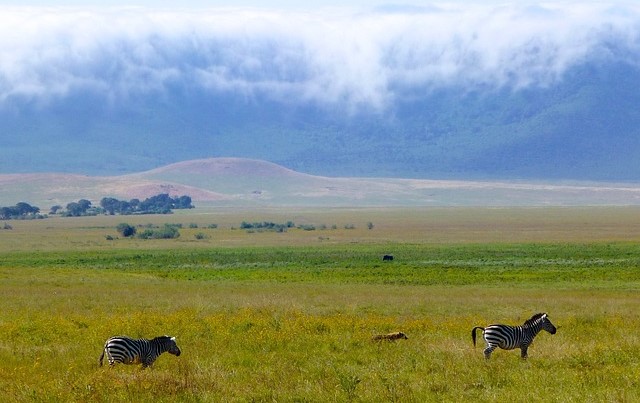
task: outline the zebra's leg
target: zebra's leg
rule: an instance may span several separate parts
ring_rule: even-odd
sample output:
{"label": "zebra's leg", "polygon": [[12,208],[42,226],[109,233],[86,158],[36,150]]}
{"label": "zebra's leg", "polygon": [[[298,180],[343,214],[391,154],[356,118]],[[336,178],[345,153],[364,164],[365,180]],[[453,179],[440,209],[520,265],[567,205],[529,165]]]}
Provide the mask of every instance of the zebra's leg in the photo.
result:
{"label": "zebra's leg", "polygon": [[142,369],[145,369],[152,366],[155,360],[150,357],[146,357],[141,360],[142,365]]}
{"label": "zebra's leg", "polygon": [[115,364],[115,360],[112,355],[109,349],[105,349],[110,368],[113,368]]}
{"label": "zebra's leg", "polygon": [[528,345],[523,345],[521,348],[521,358],[523,359],[527,359],[528,357]]}
{"label": "zebra's leg", "polygon": [[490,359],[491,353],[495,350],[497,346],[489,345],[488,345],[484,351],[484,356],[486,360]]}

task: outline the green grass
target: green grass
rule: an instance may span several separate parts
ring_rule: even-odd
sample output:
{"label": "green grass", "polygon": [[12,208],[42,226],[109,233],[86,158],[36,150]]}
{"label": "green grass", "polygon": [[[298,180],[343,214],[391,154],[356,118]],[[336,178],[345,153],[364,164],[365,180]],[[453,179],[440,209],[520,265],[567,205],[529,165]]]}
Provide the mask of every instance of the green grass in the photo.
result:
{"label": "green grass", "polygon": [[[95,273],[118,272],[178,280],[263,282],[396,284],[461,286],[472,285],[494,286],[571,288],[575,287],[637,289],[640,260],[640,246],[630,243],[588,244],[502,244],[424,245],[399,244],[375,245],[333,245],[310,247],[252,247],[164,250],[115,250],[107,252],[16,252],[3,254],[4,266],[34,270],[41,268],[66,270],[89,269]],[[388,250],[394,250],[395,261],[382,263],[381,256]]]}
{"label": "green grass", "polygon": [[[353,401],[357,402],[490,401],[589,401],[637,401],[640,397],[640,345],[638,307],[640,249],[635,242],[620,242],[617,238],[558,242],[409,242],[381,237],[363,242],[313,242],[309,239],[289,246],[270,241],[256,246],[255,237],[272,240],[273,234],[239,234],[233,230],[212,231],[216,242],[180,244],[177,240],[105,244],[77,246],[89,227],[103,232],[109,225],[96,226],[87,218],[65,228],[52,228],[50,233],[67,238],[67,248],[2,250],[0,262],[0,292],[3,310],[0,319],[0,393],[5,401],[233,401]],[[497,350],[488,362],[483,359],[482,346],[472,347],[470,328],[496,322],[519,324],[540,310],[547,312],[558,327],[557,335],[540,334],[529,351],[529,360],[520,360],[518,351]],[[179,357],[163,355],[149,371],[132,366],[98,367],[98,359],[105,339],[118,333],[140,338],[168,334],[176,337],[183,354]],[[371,343],[373,334],[403,330],[410,338],[394,343]],[[381,262],[384,253],[394,253],[394,262]],[[222,233],[244,243],[228,245]],[[379,215],[380,227],[393,228]]]}

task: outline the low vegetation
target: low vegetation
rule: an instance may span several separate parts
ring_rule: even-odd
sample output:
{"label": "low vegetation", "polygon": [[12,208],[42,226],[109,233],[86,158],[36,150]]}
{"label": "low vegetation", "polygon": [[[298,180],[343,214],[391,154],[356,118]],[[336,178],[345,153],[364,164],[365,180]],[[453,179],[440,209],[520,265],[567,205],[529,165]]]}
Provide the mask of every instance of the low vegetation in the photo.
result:
{"label": "low vegetation", "polygon": [[145,229],[136,235],[141,239],[171,239],[178,238],[180,235],[178,227],[176,225],[166,224],[160,228],[149,228]]}
{"label": "low vegetation", "polygon": [[[640,397],[640,341],[638,337],[637,293],[640,289],[640,249],[635,242],[610,240],[615,236],[595,225],[597,214],[588,213],[575,222],[581,226],[587,220],[600,237],[597,241],[512,242],[396,242],[388,240],[405,227],[392,227],[384,215],[375,216],[375,229],[332,230],[339,242],[325,242],[297,227],[286,233],[253,234],[224,228],[236,219],[216,218],[223,225],[210,232],[204,220],[184,219],[199,226],[179,229],[189,235],[174,240],[79,243],[89,233],[105,233],[99,221],[86,217],[79,227],[61,227],[31,239],[28,249],[10,251],[3,241],[0,268],[3,314],[0,323],[0,389],[7,401],[389,401],[405,402],[522,400],[541,401],[637,401]],[[497,350],[488,362],[471,341],[470,328],[496,322],[519,324],[536,312],[547,312],[558,327],[557,335],[540,334],[529,351],[529,360],[521,360],[518,352]],[[151,370],[121,365],[111,369],[97,366],[104,340],[117,333],[141,338],[167,334],[177,337],[182,356],[162,355]],[[381,343],[371,342],[372,335],[403,331],[409,339]],[[2,241],[22,236],[23,228],[36,228],[36,222],[20,222],[13,231],[1,231]],[[47,236],[67,236],[65,247],[45,248]],[[441,237],[458,230],[456,221],[439,229]],[[528,228],[522,215],[506,220],[519,223],[513,228]],[[478,223],[467,222],[464,233],[473,234]],[[382,256],[393,250],[394,261],[382,263]],[[482,224],[484,237],[497,228]],[[280,245],[281,236],[299,244]],[[211,239],[195,240],[197,233],[209,234]],[[552,239],[550,227],[538,228]],[[323,221],[304,215],[304,221]],[[62,226],[69,220],[51,221]],[[518,238],[515,231],[504,236]],[[270,245],[256,244],[256,238]]]}
{"label": "low vegetation", "polygon": [[249,231],[253,231],[255,230],[260,231],[264,231],[285,232],[287,229],[295,227],[295,225],[291,220],[285,223],[281,223],[267,222],[268,221],[250,223],[246,221],[244,221],[240,224],[240,228]]}

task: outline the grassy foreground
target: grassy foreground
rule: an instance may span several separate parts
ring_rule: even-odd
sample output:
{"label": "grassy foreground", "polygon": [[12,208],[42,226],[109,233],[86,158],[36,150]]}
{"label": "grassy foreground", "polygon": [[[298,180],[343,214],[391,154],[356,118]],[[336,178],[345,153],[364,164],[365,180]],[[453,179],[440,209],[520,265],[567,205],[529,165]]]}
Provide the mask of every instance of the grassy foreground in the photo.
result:
{"label": "grassy foreground", "polygon": [[[4,401],[303,401],[412,402],[435,401],[640,401],[640,347],[638,306],[640,248],[634,243],[601,239],[585,242],[463,242],[425,243],[371,239],[358,242],[316,240],[287,246],[274,241],[268,246],[256,245],[255,238],[275,234],[233,234],[233,245],[224,244],[221,233],[212,233],[220,243],[154,242],[133,247],[124,241],[76,247],[90,224],[76,220],[80,228],[54,229],[57,238],[66,234],[69,247],[2,251],[0,263],[0,292],[3,310],[0,319],[0,393]],[[545,311],[559,328],[557,335],[540,334],[529,351],[529,361],[520,360],[518,351],[496,351],[488,363],[482,356],[482,346],[472,347],[470,328],[495,322],[519,324],[538,311]],[[162,355],[151,370],[130,366],[98,367],[98,360],[104,340],[115,333],[145,338],[163,334],[175,335],[183,353],[180,357]],[[373,343],[371,335],[401,330],[410,338],[394,343]],[[381,254],[393,252],[395,261],[382,263]],[[16,233],[3,233],[2,237],[23,236],[16,224]]]}

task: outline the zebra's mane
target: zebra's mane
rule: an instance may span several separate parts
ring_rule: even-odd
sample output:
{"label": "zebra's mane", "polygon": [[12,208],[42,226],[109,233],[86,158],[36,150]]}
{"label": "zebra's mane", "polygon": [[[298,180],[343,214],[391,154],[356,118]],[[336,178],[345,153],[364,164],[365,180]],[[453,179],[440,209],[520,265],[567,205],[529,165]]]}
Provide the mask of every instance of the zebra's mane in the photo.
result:
{"label": "zebra's mane", "polygon": [[154,338],[154,340],[160,341],[164,342],[175,338],[171,336],[163,335],[165,336],[159,336]]}
{"label": "zebra's mane", "polygon": [[529,319],[525,321],[524,326],[531,325],[536,321],[543,317],[547,313],[536,313]]}

